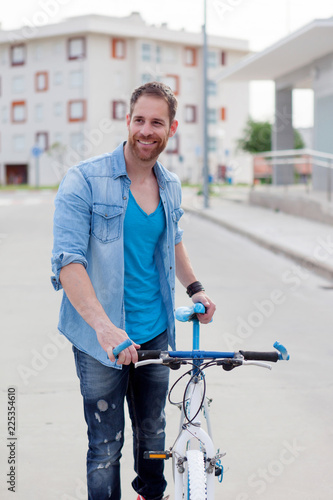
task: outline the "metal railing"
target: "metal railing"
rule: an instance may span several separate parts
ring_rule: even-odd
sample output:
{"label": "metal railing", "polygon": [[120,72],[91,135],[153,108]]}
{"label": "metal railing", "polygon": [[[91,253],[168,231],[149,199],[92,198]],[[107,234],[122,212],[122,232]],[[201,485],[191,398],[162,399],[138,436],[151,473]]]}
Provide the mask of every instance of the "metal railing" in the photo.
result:
{"label": "metal railing", "polygon": [[253,155],[253,168],[254,186],[261,183],[271,184],[275,186],[304,185],[307,192],[313,191],[326,192],[327,201],[332,201],[333,175],[333,154],[321,152],[310,149],[299,149],[293,150],[270,151]]}

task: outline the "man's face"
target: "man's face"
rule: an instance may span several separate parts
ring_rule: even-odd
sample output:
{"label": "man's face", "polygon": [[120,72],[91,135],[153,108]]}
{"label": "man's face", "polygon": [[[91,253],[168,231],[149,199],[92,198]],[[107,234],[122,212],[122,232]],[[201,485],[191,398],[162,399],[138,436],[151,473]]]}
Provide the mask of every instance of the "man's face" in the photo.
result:
{"label": "man's face", "polygon": [[156,160],[161,152],[165,149],[169,138],[175,134],[178,123],[174,120],[170,126],[168,107],[167,103],[163,99],[153,96],[144,95],[139,98],[134,106],[132,116],[127,115],[127,125],[129,133],[128,140],[128,146],[135,157],[142,161],[149,161]]}

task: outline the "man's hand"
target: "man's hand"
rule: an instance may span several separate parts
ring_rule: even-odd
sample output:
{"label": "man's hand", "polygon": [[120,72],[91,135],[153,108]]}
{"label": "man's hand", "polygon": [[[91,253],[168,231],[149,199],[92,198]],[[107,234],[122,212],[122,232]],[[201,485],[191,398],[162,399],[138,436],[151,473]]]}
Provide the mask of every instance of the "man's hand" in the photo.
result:
{"label": "man's hand", "polygon": [[191,297],[193,303],[198,303],[198,302],[202,303],[205,307],[207,311],[203,314],[197,314],[198,320],[199,318],[200,323],[207,324],[211,321],[216,309],[216,306],[212,301],[205,293],[206,292],[202,291],[195,294]]}
{"label": "man's hand", "polygon": [[[99,342],[102,347],[106,352],[111,362],[115,362],[115,358],[113,354],[113,349],[123,342],[128,339],[127,333],[123,330],[118,328],[113,325],[106,325],[96,331],[97,338]],[[128,365],[131,363],[135,363],[138,361],[137,350],[141,346],[133,342],[131,345],[119,353],[117,363],[119,365]]]}

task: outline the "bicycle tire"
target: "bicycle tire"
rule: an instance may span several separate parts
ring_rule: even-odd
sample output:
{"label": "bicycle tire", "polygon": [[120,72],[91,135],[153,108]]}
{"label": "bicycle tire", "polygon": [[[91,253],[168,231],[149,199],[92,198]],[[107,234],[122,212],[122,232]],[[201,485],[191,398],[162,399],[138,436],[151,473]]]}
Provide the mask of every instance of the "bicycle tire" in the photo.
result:
{"label": "bicycle tire", "polygon": [[188,490],[188,500],[207,500],[207,485],[206,478],[205,465],[203,453],[199,450],[188,450],[186,456],[187,454],[188,479],[189,483]]}

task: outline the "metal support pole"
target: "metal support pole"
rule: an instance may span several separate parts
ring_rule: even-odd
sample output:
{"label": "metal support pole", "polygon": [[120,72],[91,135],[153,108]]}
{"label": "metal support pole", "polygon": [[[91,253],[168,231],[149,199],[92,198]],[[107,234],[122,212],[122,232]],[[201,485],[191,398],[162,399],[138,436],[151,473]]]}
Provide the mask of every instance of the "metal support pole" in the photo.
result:
{"label": "metal support pole", "polygon": [[38,154],[35,158],[35,185],[37,189],[39,186],[39,156]]}
{"label": "metal support pole", "polygon": [[328,175],[327,176],[327,201],[330,202],[331,202],[331,198],[332,182],[332,169],[333,165],[332,164],[332,160],[330,160],[329,163],[327,170]]}
{"label": "metal support pole", "polygon": [[209,179],[208,156],[208,104],[207,93],[208,89],[207,66],[208,68],[207,59],[207,45],[206,22],[206,12],[207,8],[206,4],[206,0],[204,0],[204,14],[203,37],[203,62],[204,84],[203,109],[204,107],[204,123],[203,146],[203,183],[204,203],[204,207],[207,208],[209,207]]}

